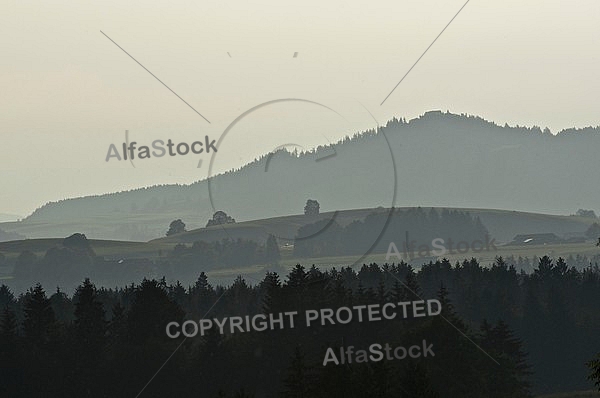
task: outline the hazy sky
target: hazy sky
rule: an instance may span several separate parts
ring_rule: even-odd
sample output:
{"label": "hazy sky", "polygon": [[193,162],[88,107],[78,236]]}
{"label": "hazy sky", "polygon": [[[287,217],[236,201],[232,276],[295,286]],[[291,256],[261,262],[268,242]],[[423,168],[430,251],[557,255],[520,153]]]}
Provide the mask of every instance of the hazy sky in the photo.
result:
{"label": "hazy sky", "polygon": [[[561,1],[547,0],[472,0],[382,107],[380,103],[465,2],[461,0],[317,1],[187,1],[172,3],[151,1],[53,2],[4,0],[0,17],[0,139],[0,213],[27,214],[46,202],[74,196],[103,193],[156,184],[187,183],[207,177],[209,157],[198,155],[137,161],[135,169],[129,162],[104,161],[111,142],[120,147],[126,129],[139,146],[157,139],[191,142],[208,135],[215,140],[238,115],[259,104],[281,98],[300,98],[325,104],[340,114],[306,103],[281,103],[262,108],[242,120],[227,136],[215,160],[216,172],[236,167],[283,144],[298,144],[307,148],[337,140],[347,134],[375,126],[365,107],[382,123],[393,116],[413,118],[433,109],[478,115],[498,123],[547,126],[553,131],[575,126],[599,125],[598,96],[600,89],[600,2],[596,0]],[[99,32],[103,31],[210,121],[210,125]]]}

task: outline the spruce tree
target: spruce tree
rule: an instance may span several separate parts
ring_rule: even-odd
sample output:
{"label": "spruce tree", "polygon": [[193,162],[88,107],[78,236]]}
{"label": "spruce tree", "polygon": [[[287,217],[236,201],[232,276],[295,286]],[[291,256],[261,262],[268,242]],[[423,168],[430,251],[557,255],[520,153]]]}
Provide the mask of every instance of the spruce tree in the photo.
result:
{"label": "spruce tree", "polygon": [[277,264],[281,257],[279,247],[276,239],[274,235],[270,234],[266,241],[265,254],[265,260],[267,264]]}
{"label": "spruce tree", "polygon": [[102,303],[98,300],[96,288],[87,277],[82,284],[77,289],[74,296],[75,306],[75,319],[74,324],[76,337],[79,343],[86,347],[88,353],[95,355],[101,352],[104,344],[107,325],[105,318],[105,312],[103,308]]}
{"label": "spruce tree", "polygon": [[311,389],[314,384],[313,381],[313,377],[311,369],[306,365],[305,358],[300,347],[296,345],[291,363],[288,369],[288,374],[284,381],[285,391],[281,394],[285,398],[306,398],[311,397]]}
{"label": "spruce tree", "polygon": [[37,283],[34,288],[30,288],[25,300],[24,309],[25,318],[23,324],[24,335],[29,342],[35,344],[43,344],[50,340],[51,329],[55,322],[55,316],[50,300],[47,296],[41,284]]}

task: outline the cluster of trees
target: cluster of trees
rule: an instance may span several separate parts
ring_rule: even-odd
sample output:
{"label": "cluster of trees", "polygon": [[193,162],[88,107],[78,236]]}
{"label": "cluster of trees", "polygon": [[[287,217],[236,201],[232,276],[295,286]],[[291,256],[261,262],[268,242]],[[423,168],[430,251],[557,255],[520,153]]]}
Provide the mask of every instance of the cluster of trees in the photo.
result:
{"label": "cluster of trees", "polygon": [[[236,222],[235,219],[228,215],[223,211],[218,210],[214,213],[211,219],[208,220],[206,227],[225,224],[231,224]],[[176,219],[171,222],[168,230],[165,236],[170,236],[181,233],[186,232],[186,226],[184,222],[180,219]]]}
{"label": "cluster of trees", "polygon": [[208,220],[206,227],[208,227],[218,225],[236,223],[235,219],[228,215],[223,211],[218,211],[213,214],[213,215],[212,219]]}
{"label": "cluster of trees", "polygon": [[[91,277],[100,284],[109,286],[137,281],[147,275],[164,275],[184,281],[194,281],[200,270],[209,270],[225,266],[234,267],[262,264],[273,265],[277,264],[281,258],[278,241],[272,234],[263,243],[242,239],[225,239],[214,242],[197,241],[192,244],[177,244],[172,251],[164,253],[159,251],[159,258],[155,260],[145,258],[109,259],[96,255],[84,234],[77,233],[62,240],[62,245],[48,249],[43,256],[39,256],[30,251],[22,251],[14,263],[13,280],[11,284],[16,291],[24,291],[35,282],[39,281],[48,286],[73,286],[86,277]],[[168,235],[178,233],[174,231],[179,229],[178,219],[171,224]],[[0,266],[8,265],[8,261],[0,252]]]}
{"label": "cluster of trees", "polygon": [[[540,259],[537,255],[530,258],[527,256],[519,256],[509,255],[504,258],[505,263],[509,266],[514,267],[519,272],[532,273],[540,263]],[[589,257],[579,254],[575,256],[570,255],[565,259],[567,264],[571,267],[575,267],[577,270],[581,271],[586,268],[593,267],[600,263],[600,255],[596,254]]]}
{"label": "cluster of trees", "polygon": [[226,238],[215,242],[196,241],[192,245],[178,244],[174,247],[173,251],[169,253],[167,259],[163,260],[159,266],[166,270],[168,275],[174,275],[181,279],[186,280],[188,275],[197,275],[198,270],[207,270],[224,266],[233,267],[245,266],[257,264],[276,264],[281,257],[277,240],[273,235],[269,235],[264,245],[254,241],[239,238],[235,240]]}
{"label": "cluster of trees", "polygon": [[186,232],[186,226],[184,222],[180,219],[176,219],[170,223],[169,228],[166,233],[166,236],[170,236]]}
{"label": "cluster of trees", "polygon": [[362,221],[357,220],[344,227],[340,226],[335,220],[324,219],[302,227],[297,231],[294,247],[294,255],[300,257],[313,257],[360,254],[365,253],[373,247],[372,252],[386,253],[390,242],[395,242],[398,248],[405,244],[407,233],[411,242],[415,242],[416,247],[426,245],[430,247],[433,239],[441,238],[448,242],[449,238],[456,242],[461,241],[472,242],[477,239],[485,243],[485,237],[489,233],[478,217],[471,216],[468,212],[444,209],[440,212],[433,208],[427,211],[420,207],[405,210],[399,209],[391,210],[382,208],[370,214]]}
{"label": "cluster of trees", "polygon": [[596,219],[598,218],[593,210],[578,209],[578,210],[575,215],[581,217],[591,218]]}
{"label": "cluster of trees", "polygon": [[51,248],[47,250],[43,257],[39,258],[32,252],[27,250],[20,253],[16,260],[13,275],[19,286],[25,288],[34,281],[43,281],[46,283],[50,283],[54,286],[72,286],[76,281],[80,281],[85,277],[94,273],[95,266],[102,262],[102,258],[97,257],[84,234],[76,233],[64,239],[61,246]]}
{"label": "cluster of trees", "polygon": [[[4,308],[0,321],[1,390],[10,397],[49,395],[104,397],[136,396],[144,387],[144,396],[258,397],[263,396],[300,397],[442,397],[528,397],[533,392],[555,392],[589,388],[586,375],[599,382],[596,362],[591,357],[600,350],[597,332],[600,328],[600,269],[592,266],[580,272],[563,261],[543,257],[532,274],[518,273],[500,257],[491,268],[482,268],[474,258],[453,265],[446,261],[432,262],[416,273],[408,264],[363,265],[359,272],[349,268],[325,271],[296,265],[284,281],[275,273],[268,273],[254,287],[239,276],[231,286],[211,286],[204,272],[191,287],[155,279],[116,289],[97,288],[86,279],[71,298],[59,291],[49,297],[39,284],[17,298],[4,286],[0,287],[0,308]],[[208,333],[205,337],[169,339],[164,329],[168,322],[291,311],[414,300],[436,298],[442,303],[442,316],[380,322],[352,322],[345,325],[304,327],[302,322],[292,329],[230,334]],[[425,359],[322,366],[326,348],[347,346],[366,347],[374,343],[401,345],[424,339],[434,344],[435,357]]]}
{"label": "cluster of trees", "polygon": [[312,199],[308,199],[304,208],[304,214],[308,216],[315,216],[319,215],[320,211],[320,205],[318,201]]}
{"label": "cluster of trees", "polygon": [[[165,275],[170,279],[190,283],[196,278],[199,271],[207,271],[227,267],[243,267],[259,264],[273,265],[278,263],[281,257],[278,241],[274,236],[269,236],[265,242],[257,242],[241,239],[236,240],[226,239],[211,243],[203,241],[177,245],[172,251],[159,251],[157,259],[139,258],[106,258],[96,255],[83,234],[75,234],[63,240],[63,244],[49,249],[41,256],[25,250],[14,260],[8,260],[0,253],[0,266],[14,266],[13,278],[10,282],[11,287],[20,293],[39,280],[46,286],[60,286],[73,287],[85,277],[89,277],[97,283],[104,286],[122,285],[137,281],[148,275]],[[317,230],[315,235],[305,240],[296,241],[296,255],[302,246],[310,243],[311,255],[338,255],[341,251],[332,251],[335,245],[329,246],[330,242],[335,242],[340,235],[340,228],[335,223],[322,231]],[[516,268],[517,272],[522,270],[530,274],[537,266],[540,259],[535,257],[510,256],[504,259],[508,265]],[[590,257],[579,255],[566,258],[568,264],[580,270],[600,262],[600,254]],[[341,234],[344,237],[350,239],[345,250],[354,253],[356,249],[351,247],[352,236]],[[401,244],[396,240],[399,250],[403,250]],[[349,226],[341,232],[350,230]],[[260,278],[260,274],[253,277]]]}

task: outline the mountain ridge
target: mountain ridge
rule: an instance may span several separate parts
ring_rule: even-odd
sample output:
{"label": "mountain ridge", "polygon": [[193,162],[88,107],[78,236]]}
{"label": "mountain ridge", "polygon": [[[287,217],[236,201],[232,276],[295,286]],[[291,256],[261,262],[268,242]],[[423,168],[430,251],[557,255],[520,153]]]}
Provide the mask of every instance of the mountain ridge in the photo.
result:
{"label": "mountain ridge", "polygon": [[[22,221],[0,225],[8,231],[24,232],[35,224],[57,224],[79,220],[112,222],[114,227],[98,231],[96,237],[129,238],[136,233],[128,230],[136,227],[144,239],[154,237],[174,218],[181,218],[195,228],[203,226],[215,210],[223,210],[240,221],[297,213],[308,199],[318,199],[323,211],[359,208],[402,206],[490,208],[554,214],[572,214],[579,208],[591,208],[600,200],[600,188],[577,179],[586,170],[596,170],[600,165],[593,150],[600,144],[600,127],[591,127],[566,129],[554,134],[540,127],[502,126],[477,116],[430,111],[410,121],[394,118],[378,129],[367,130],[348,136],[334,144],[295,154],[284,151],[266,154],[243,166],[211,177],[210,190],[206,179],[187,185],[176,184],[160,185],[100,195],[72,198],[45,204]],[[335,156],[319,161],[320,156],[333,148]],[[570,192],[578,192],[576,201],[571,199]]]}

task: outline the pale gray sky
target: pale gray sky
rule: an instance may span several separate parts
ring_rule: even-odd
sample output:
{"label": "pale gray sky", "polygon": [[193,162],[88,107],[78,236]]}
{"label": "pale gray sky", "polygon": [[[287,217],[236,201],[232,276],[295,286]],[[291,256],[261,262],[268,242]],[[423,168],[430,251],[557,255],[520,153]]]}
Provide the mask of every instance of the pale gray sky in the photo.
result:
{"label": "pale gray sky", "polygon": [[[597,102],[600,85],[600,2],[596,0],[561,1],[547,0],[472,0],[383,106],[379,104],[464,3],[460,0],[320,1],[186,1],[180,2],[116,1],[88,2],[66,1],[4,1],[0,18],[0,139],[0,213],[27,214],[47,201],[166,183],[187,183],[207,177],[208,156],[198,169],[198,156],[137,161],[134,169],[128,162],[104,162],[110,144],[122,144],[126,128],[132,140],[147,144],[158,138],[190,142],[207,134],[216,139],[232,120],[252,106],[278,98],[300,98],[316,101],[337,110],[343,117],[313,105],[298,103],[277,104],[255,112],[232,130],[219,152],[215,165],[217,172],[238,166],[282,144],[295,143],[309,147],[337,140],[343,136],[375,125],[361,102],[382,122],[394,116],[413,118],[431,109],[478,115],[498,123],[547,126],[554,132],[564,128],[600,124]],[[101,29],[209,120],[208,124],[100,33]]]}

